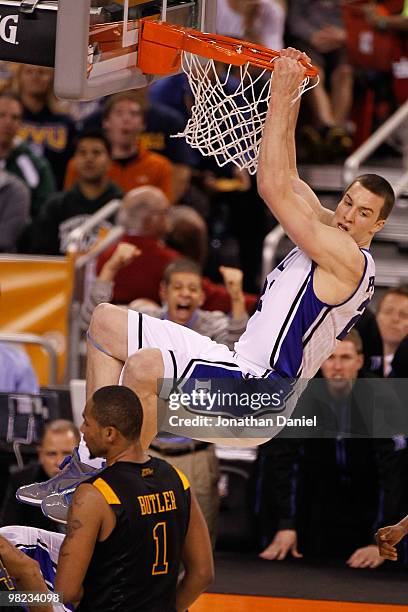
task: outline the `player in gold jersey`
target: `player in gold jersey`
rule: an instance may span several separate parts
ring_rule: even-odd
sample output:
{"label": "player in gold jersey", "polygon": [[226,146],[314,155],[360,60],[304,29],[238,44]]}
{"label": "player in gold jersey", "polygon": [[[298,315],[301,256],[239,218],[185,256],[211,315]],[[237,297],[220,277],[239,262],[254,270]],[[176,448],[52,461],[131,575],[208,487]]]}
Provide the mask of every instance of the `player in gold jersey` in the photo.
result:
{"label": "player in gold jersey", "polygon": [[[176,612],[186,610],[209,584],[213,576],[212,550],[206,524],[185,475],[161,459],[148,457],[142,449],[139,438],[143,415],[141,404],[134,392],[122,385],[100,388],[86,404],[81,429],[92,456],[105,457],[108,465],[80,484],[73,495],[69,512],[66,538],[61,534],[23,526],[0,528],[0,555],[3,535],[9,552],[19,556],[22,570],[27,565],[36,570],[43,586],[62,593],[65,604],[79,603],[78,611],[117,612]],[[55,494],[46,499],[50,504],[59,502],[60,494]],[[185,571],[183,579],[178,583],[181,561]],[[26,555],[15,549],[8,542],[18,546]],[[7,582],[9,588],[14,588],[12,582]],[[4,586],[8,576],[4,573]]]}
{"label": "player in gold jersey", "polygon": [[[213,571],[211,545],[205,522],[185,476],[163,460],[149,457],[142,449],[139,439],[143,416],[140,401],[130,389],[122,386],[109,386],[98,390],[87,403],[83,414],[84,420],[81,430],[92,456],[106,457],[107,467],[79,486],[74,494],[68,516],[67,535],[60,549],[55,586],[56,590],[64,593],[64,602],[80,602],[78,610],[105,612],[125,611],[173,612],[187,609],[212,579]],[[184,579],[177,585],[181,560],[185,568]]]}

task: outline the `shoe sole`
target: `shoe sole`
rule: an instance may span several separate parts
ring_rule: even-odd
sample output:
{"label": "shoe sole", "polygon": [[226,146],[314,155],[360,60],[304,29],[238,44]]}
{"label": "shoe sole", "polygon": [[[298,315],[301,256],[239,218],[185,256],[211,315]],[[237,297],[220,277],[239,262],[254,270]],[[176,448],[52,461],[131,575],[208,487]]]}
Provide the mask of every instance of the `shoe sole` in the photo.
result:
{"label": "shoe sole", "polygon": [[54,516],[53,516],[47,512],[46,508],[44,508],[41,504],[41,510],[44,516],[50,520],[51,520],[60,524],[62,524],[66,525],[67,523],[67,519],[61,519]]}
{"label": "shoe sole", "polygon": [[44,516],[50,520],[51,520],[57,523],[65,525],[67,524],[67,520],[61,519],[51,516],[47,514],[43,511]]}
{"label": "shoe sole", "polygon": [[[28,504],[28,505],[37,506],[41,505],[43,501],[49,495],[53,493],[47,493],[43,499],[36,500],[32,498],[16,493],[16,497],[20,502]],[[93,473],[88,474],[90,475],[87,474],[85,479],[77,483],[77,487],[78,486],[88,479],[90,477],[96,475]],[[66,491],[67,490],[72,490],[73,488],[72,484],[68,485],[62,489],[61,488],[61,493]]]}
{"label": "shoe sole", "polygon": [[31,498],[16,494],[16,497],[18,501],[34,506],[40,506],[43,500],[42,499],[38,500],[35,500]]}

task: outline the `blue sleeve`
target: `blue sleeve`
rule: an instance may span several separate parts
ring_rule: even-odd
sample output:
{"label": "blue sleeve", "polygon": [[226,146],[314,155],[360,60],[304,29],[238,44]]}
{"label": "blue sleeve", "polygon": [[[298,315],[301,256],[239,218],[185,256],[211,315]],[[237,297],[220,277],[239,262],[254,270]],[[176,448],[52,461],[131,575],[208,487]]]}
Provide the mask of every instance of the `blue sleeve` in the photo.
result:
{"label": "blue sleeve", "polygon": [[39,386],[37,377],[34,371],[29,357],[22,353],[21,366],[21,370],[18,374],[16,381],[16,392],[25,393],[31,393],[35,394],[39,392]]}

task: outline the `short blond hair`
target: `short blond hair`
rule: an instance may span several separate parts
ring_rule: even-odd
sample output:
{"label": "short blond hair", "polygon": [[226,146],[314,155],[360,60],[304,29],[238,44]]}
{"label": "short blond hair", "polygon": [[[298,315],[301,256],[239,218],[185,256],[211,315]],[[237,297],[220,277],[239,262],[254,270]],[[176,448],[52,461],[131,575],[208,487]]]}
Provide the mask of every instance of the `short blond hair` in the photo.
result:
{"label": "short blond hair", "polygon": [[355,347],[358,354],[363,354],[363,344],[361,336],[357,329],[353,328],[343,339],[343,343],[344,342],[348,341],[353,343]]}
{"label": "short blond hair", "polygon": [[384,301],[387,296],[392,295],[396,295],[408,298],[408,285],[406,284],[401,284],[401,285],[394,287],[389,288],[381,297],[378,302],[376,311],[377,313],[378,314]]}
{"label": "short blond hair", "polygon": [[80,434],[79,430],[73,422],[67,419],[55,419],[45,424],[44,430],[41,442],[43,442],[45,435],[49,432],[58,434],[62,434],[70,432],[72,433],[77,443],[81,442],[80,441]]}

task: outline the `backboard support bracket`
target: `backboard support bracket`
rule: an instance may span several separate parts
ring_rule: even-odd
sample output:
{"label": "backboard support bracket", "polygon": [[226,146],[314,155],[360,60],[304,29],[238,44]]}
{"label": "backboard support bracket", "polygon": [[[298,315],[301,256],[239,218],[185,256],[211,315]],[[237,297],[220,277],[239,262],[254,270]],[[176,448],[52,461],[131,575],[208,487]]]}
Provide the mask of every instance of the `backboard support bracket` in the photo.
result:
{"label": "backboard support bracket", "polygon": [[0,32],[0,59],[6,61],[33,64],[42,66],[53,67],[55,63],[55,55],[57,12],[58,2],[43,2],[39,0],[8,0],[10,1],[0,0],[1,27]]}
{"label": "backboard support bracket", "polygon": [[[157,78],[156,76],[143,74],[136,63],[137,50],[123,54],[122,67],[118,68],[117,58],[100,61],[93,64],[94,69],[89,70],[88,60],[89,42],[91,0],[58,0],[56,47],[55,48],[55,70],[54,91],[59,98],[89,100],[121,91],[148,86]],[[180,14],[194,15],[195,27],[209,31],[215,31],[216,0],[180,0],[179,4],[175,1],[162,0],[160,18],[166,21],[177,19]],[[128,27],[127,9],[132,4],[127,0],[120,0],[124,6],[123,41],[124,49],[133,45],[137,45],[138,29]]]}
{"label": "backboard support bracket", "polygon": [[39,4],[40,0],[21,0],[20,9],[18,10],[22,13],[29,14],[33,14],[38,4]]}
{"label": "backboard support bracket", "polygon": [[[101,53],[90,44],[90,24],[104,23],[104,0],[98,5],[97,0],[0,0],[0,60],[44,66],[55,67],[54,91],[59,98],[75,100],[90,100],[124,90],[144,87],[156,80],[157,76],[143,73],[137,66],[138,19],[128,19],[128,15],[124,14],[122,36],[123,53],[111,58],[109,53]],[[152,7],[153,18],[206,31],[216,31],[216,0],[116,0],[117,4],[123,4],[124,12],[139,7]]]}

